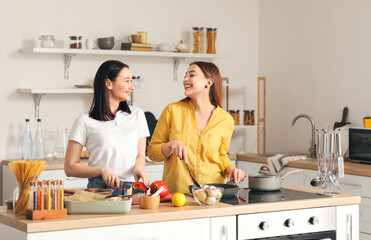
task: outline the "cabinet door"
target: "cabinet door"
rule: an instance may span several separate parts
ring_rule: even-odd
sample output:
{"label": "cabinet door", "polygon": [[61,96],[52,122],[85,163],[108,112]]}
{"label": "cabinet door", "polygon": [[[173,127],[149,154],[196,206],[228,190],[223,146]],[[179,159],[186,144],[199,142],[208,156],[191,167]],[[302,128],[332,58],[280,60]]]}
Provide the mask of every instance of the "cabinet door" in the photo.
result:
{"label": "cabinet door", "polygon": [[74,230],[69,230],[49,232],[44,232],[28,234],[27,239],[30,240],[42,240],[59,239],[80,240],[84,239],[95,240],[100,240],[104,239],[115,240],[123,239],[128,240],[190,240],[188,239],[197,240],[210,240],[210,222],[209,218],[203,218],[201,219],[182,220],[174,221],[154,222],[148,223],[125,225],[90,228],[85,228]]}
{"label": "cabinet door", "polygon": [[[359,217],[360,224],[359,229],[360,227],[360,232],[364,233],[371,234],[371,227],[370,229],[371,223],[371,199],[369,198],[362,197],[360,207],[359,205],[360,213],[359,212],[360,219]],[[371,236],[370,234],[369,236],[370,238],[367,239],[371,239]]]}
{"label": "cabinet door", "polygon": [[236,239],[236,221],[237,217],[235,216],[228,216],[226,217],[219,217],[211,218],[210,221],[210,239],[213,240],[232,240]]}
{"label": "cabinet door", "polygon": [[357,205],[346,205],[344,206],[340,206],[336,207],[336,239],[354,240],[358,240],[359,238],[359,206]]}

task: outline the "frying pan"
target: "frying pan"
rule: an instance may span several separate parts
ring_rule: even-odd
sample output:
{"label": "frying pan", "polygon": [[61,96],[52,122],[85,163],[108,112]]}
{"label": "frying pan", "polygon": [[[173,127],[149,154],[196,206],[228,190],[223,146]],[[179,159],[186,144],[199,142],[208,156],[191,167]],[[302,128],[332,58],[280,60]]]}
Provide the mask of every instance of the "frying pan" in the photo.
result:
{"label": "frying pan", "polygon": [[[203,185],[215,186],[216,187],[224,188],[224,192],[222,198],[227,198],[234,197],[237,192],[239,188],[238,186],[231,184],[221,184],[211,183],[208,183],[204,184],[200,184],[202,188]],[[197,186],[195,185],[189,185],[188,188],[190,192],[191,194],[192,192],[192,188]]]}
{"label": "frying pan", "polygon": [[267,166],[262,166],[259,172],[259,174],[249,174],[248,177],[249,188],[253,190],[262,191],[277,191],[281,189],[283,179],[289,175],[303,172],[303,169],[296,169],[288,171],[281,175],[279,174],[274,174],[270,173]]}

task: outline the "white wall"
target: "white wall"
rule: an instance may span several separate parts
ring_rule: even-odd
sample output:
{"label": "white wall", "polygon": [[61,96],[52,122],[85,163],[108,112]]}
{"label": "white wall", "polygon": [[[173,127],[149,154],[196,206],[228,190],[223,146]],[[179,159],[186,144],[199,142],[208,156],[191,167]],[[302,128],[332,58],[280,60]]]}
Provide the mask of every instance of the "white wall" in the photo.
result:
{"label": "white wall", "polygon": [[[140,91],[136,91],[134,104],[148,111],[152,111],[158,118],[166,104],[183,98],[182,78],[191,60],[183,60],[179,66],[178,83],[172,80],[172,59],[106,56],[81,56],[73,57],[70,70],[70,80],[63,80],[64,64],[62,55],[30,54],[20,54],[19,49],[26,47],[31,47],[39,45],[38,36],[46,34],[56,35],[58,47],[68,47],[69,35],[81,35],[85,38],[93,38],[115,36],[116,40],[115,49],[119,49],[120,45],[130,34],[143,30],[149,32],[148,40],[152,43],[178,43],[181,39],[190,42],[190,31],[193,26],[218,27],[217,52],[230,55],[229,59],[215,61],[224,76],[230,77],[231,85],[231,109],[255,108],[255,97],[246,98],[243,93],[233,90],[242,88],[255,93],[254,86],[247,87],[254,83],[257,75],[258,4],[256,0],[238,0],[231,2],[222,0],[188,1],[176,1],[170,0],[152,1],[98,0],[85,0],[77,1],[69,0],[53,2],[42,0],[29,1],[21,0],[3,3],[0,11],[1,33],[0,56],[0,70],[3,84],[0,90],[0,106],[3,112],[0,122],[1,129],[0,144],[0,159],[13,159],[21,157],[21,142],[25,118],[30,118],[32,130],[36,129],[36,121],[34,117],[34,107],[33,96],[16,92],[18,88],[36,87],[45,88],[72,87],[77,84],[86,84],[91,82],[99,65],[104,61],[110,59],[117,59],[129,64],[133,75],[142,75],[146,80]],[[59,126],[70,128],[76,116],[89,110],[92,95],[50,95],[42,96],[40,113],[45,134],[55,130]]]}
{"label": "white wall", "polygon": [[341,120],[342,111],[345,106],[349,107],[348,121],[357,126],[363,126],[362,118],[371,114],[369,103],[371,84],[371,1],[364,0],[260,0],[259,7],[259,75],[267,77],[267,151],[301,151],[306,152],[309,146],[310,134],[310,123],[305,119],[298,120],[295,127],[290,126],[292,120],[297,114],[305,113],[313,117],[318,128],[324,128],[326,123],[332,124]]}

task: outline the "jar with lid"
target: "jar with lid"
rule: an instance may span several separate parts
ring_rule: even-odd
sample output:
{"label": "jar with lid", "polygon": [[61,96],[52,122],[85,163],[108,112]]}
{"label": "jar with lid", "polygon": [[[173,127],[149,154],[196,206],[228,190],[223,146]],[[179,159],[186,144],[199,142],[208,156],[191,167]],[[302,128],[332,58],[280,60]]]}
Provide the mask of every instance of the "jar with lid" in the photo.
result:
{"label": "jar with lid", "polygon": [[238,125],[240,124],[239,120],[240,120],[239,110],[230,110],[229,112],[234,120],[234,125]]}
{"label": "jar with lid", "polygon": [[216,54],[215,41],[216,43],[217,28],[207,28],[206,39],[207,37],[207,51],[205,51],[209,54]]}
{"label": "jar with lid", "polygon": [[39,37],[40,42],[40,46],[43,48],[53,48],[55,45],[55,36],[51,35],[43,35]]}
{"label": "jar with lid", "polygon": [[70,48],[79,49],[83,48],[82,47],[82,36],[70,36]]}
{"label": "jar with lid", "polygon": [[244,125],[251,125],[251,114],[250,110],[244,110]]}
{"label": "jar with lid", "polygon": [[251,114],[250,125],[255,125],[255,112],[254,114],[255,110],[251,110]]}
{"label": "jar with lid", "polygon": [[193,53],[203,53],[204,51],[204,28],[202,27],[193,27],[192,37],[193,41]]}

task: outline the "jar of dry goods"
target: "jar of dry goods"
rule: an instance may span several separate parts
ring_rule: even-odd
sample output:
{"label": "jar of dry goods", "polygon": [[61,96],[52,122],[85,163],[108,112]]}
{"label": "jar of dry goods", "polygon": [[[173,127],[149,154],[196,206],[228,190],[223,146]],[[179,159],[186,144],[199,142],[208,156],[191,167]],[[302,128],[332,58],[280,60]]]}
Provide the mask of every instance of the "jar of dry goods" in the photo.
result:
{"label": "jar of dry goods", "polygon": [[55,42],[55,36],[51,35],[43,35],[39,37],[40,42],[40,46],[43,48],[53,48],[55,45],[54,40]]}
{"label": "jar of dry goods", "polygon": [[209,54],[216,54],[215,41],[216,43],[217,28],[207,28],[206,39],[207,37],[207,51],[205,51]]}
{"label": "jar of dry goods", "polygon": [[240,123],[240,117],[239,110],[230,110],[229,112],[234,120],[234,125],[239,125]]}
{"label": "jar of dry goods", "polygon": [[82,36],[70,36],[70,48],[79,49],[83,48],[82,47]]}
{"label": "jar of dry goods", "polygon": [[244,110],[244,125],[251,125],[251,114],[250,110]]}
{"label": "jar of dry goods", "polygon": [[204,28],[202,27],[193,27],[192,37],[193,41],[193,53],[203,53],[204,51]]}
{"label": "jar of dry goods", "polygon": [[251,114],[250,125],[255,125],[255,112],[254,114],[255,110],[251,110]]}

